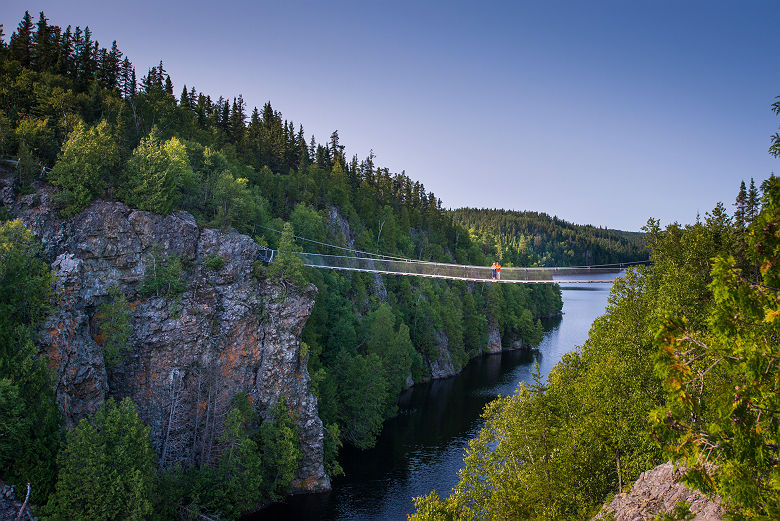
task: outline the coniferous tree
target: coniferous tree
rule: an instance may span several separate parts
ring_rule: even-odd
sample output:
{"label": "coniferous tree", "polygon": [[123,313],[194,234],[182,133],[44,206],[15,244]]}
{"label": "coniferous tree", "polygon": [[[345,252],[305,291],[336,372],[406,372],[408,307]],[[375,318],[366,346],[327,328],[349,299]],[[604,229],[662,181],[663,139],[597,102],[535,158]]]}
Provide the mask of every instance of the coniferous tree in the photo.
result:
{"label": "coniferous tree", "polygon": [[56,63],[57,52],[56,43],[52,33],[54,28],[48,25],[48,21],[42,11],[39,14],[39,20],[36,25],[36,30],[32,37],[31,62],[31,67],[40,72],[49,71]]}
{"label": "coniferous tree", "polygon": [[15,33],[12,34],[9,44],[9,52],[11,59],[19,61],[22,66],[28,68],[31,66],[33,55],[33,39],[32,37],[34,24],[28,11],[25,11],[25,14],[20,23]]}
{"label": "coniferous tree", "polygon": [[4,59],[5,57],[7,47],[7,43],[5,41],[5,35],[3,31],[3,24],[0,24],[0,59]]}
{"label": "coniferous tree", "polygon": [[120,75],[119,86],[122,97],[127,100],[134,96],[136,90],[135,77],[135,72],[131,62],[128,58],[124,58],[120,67]]}
{"label": "coniferous tree", "polygon": [[243,98],[240,94],[238,98],[234,98],[230,115],[230,120],[228,130],[230,138],[233,143],[238,143],[243,139],[245,128],[245,119],[246,119],[244,102]]}
{"label": "coniferous tree", "polygon": [[118,404],[110,397],[97,412],[91,422],[83,418],[76,428],[68,434],[64,450],[60,453],[59,464],[60,469],[55,493],[51,498],[47,508],[51,520],[71,520],[118,519],[139,520],[148,518],[152,511],[152,489],[155,477],[154,454],[149,435],[150,429],[142,423],[130,398],[125,398]]}
{"label": "coniferous tree", "polygon": [[755,219],[760,208],[760,204],[758,190],[755,185],[753,177],[751,178],[747,196],[747,200],[745,216],[747,225],[748,224],[752,223]]}
{"label": "coniferous tree", "polygon": [[179,103],[180,107],[189,109],[190,107],[191,109],[189,94],[186,84],[184,84],[183,87],[180,97]]}
{"label": "coniferous tree", "polygon": [[747,211],[748,199],[745,182],[741,180],[739,191],[736,200],[734,204],[735,208],[734,217],[736,226],[738,231],[745,230],[747,219]]}
{"label": "coniferous tree", "polygon": [[72,35],[71,26],[69,25],[61,35],[58,47],[59,51],[56,69],[58,73],[65,76],[69,76],[72,71],[73,36]]}

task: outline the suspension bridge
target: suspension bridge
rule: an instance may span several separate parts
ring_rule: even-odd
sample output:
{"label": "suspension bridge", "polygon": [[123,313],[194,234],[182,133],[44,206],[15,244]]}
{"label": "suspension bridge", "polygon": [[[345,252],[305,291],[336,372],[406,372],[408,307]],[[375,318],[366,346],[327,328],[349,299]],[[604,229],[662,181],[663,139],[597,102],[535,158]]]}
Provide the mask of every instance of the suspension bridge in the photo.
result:
{"label": "suspension bridge", "polygon": [[[330,254],[307,252],[287,252],[266,248],[261,249],[257,259],[267,263],[278,262],[280,252],[298,256],[305,266],[313,268],[391,275],[409,276],[478,282],[537,284],[550,284],[563,283],[570,284],[613,283],[613,277],[601,278],[597,275],[616,274],[629,266],[647,264],[649,261],[583,266],[559,267],[502,267],[496,276],[491,266],[464,265],[426,261],[368,252],[321,242],[296,235],[295,239],[342,251],[342,254]],[[282,231],[260,226],[278,234]]]}

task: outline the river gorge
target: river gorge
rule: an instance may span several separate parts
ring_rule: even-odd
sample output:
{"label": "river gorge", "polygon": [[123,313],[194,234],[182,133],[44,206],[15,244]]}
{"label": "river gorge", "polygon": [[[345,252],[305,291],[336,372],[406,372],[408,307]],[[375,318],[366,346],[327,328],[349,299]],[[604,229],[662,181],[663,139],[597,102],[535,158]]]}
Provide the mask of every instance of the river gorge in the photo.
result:
{"label": "river gorge", "polygon": [[[277,519],[326,520],[402,520],[414,510],[412,498],[435,490],[445,497],[455,484],[469,440],[477,436],[483,422],[480,414],[485,404],[499,395],[505,396],[513,393],[519,382],[529,381],[534,366],[538,361],[542,375],[546,376],[564,354],[585,343],[591,323],[605,310],[611,284],[567,284],[562,279],[563,318],[545,319],[545,335],[539,346],[533,351],[517,350],[488,355],[472,360],[460,374],[454,377],[417,385],[400,396],[398,415],[386,422],[377,444],[372,450],[361,451],[345,445],[339,458],[346,474],[333,480],[333,490],[328,493],[290,496],[285,503],[275,505],[244,519],[250,521]],[[588,278],[612,279],[615,275],[601,275]]]}

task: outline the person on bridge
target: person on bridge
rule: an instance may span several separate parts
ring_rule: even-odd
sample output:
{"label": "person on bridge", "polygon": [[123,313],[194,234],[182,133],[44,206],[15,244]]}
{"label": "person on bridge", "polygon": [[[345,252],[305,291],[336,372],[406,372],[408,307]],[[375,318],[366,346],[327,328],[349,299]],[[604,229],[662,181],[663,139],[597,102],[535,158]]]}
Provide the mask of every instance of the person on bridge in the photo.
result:
{"label": "person on bridge", "polygon": [[501,263],[496,262],[496,270],[495,268],[496,277],[495,275],[496,280],[500,280]]}
{"label": "person on bridge", "polygon": [[494,260],[494,262],[491,266],[491,271],[492,269],[491,276],[491,280],[495,280],[496,278],[496,270],[497,264]]}

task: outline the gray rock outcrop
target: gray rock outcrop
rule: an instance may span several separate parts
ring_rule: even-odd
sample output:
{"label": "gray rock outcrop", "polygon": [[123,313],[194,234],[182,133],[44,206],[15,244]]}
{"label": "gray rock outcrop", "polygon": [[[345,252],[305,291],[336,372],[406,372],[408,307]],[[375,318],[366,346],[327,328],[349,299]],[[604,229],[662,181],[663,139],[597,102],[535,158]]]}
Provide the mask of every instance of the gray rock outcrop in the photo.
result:
{"label": "gray rock outcrop", "polygon": [[[611,519],[615,521],[642,521],[655,519],[659,513],[670,513],[681,502],[686,502],[690,504],[690,512],[695,515],[694,521],[722,521],[724,512],[719,499],[711,500],[697,490],[691,490],[680,481],[683,473],[680,469],[674,470],[672,463],[666,463],[642,473],[630,491],[617,495],[592,521]],[[610,519],[609,512],[615,517]]]}
{"label": "gray rock outcrop", "polygon": [[[53,188],[44,187],[33,194],[21,197],[12,205],[8,213],[22,220],[39,238],[56,274],[56,305],[41,334],[41,347],[56,374],[56,396],[68,427],[95,411],[107,397],[132,397],[143,421],[150,426],[152,439],[163,467],[215,462],[221,451],[219,439],[233,395],[244,392],[262,417],[267,417],[270,410],[283,396],[297,417],[303,454],[293,485],[295,491],[319,491],[331,488],[323,463],[323,428],[311,390],[306,355],[300,351],[300,335],[314,303],[314,286],[300,290],[280,280],[257,280],[252,274],[259,247],[249,237],[233,232],[199,228],[191,215],[181,212],[166,216],[132,209],[121,203],[97,201],[71,219],[59,219],[52,203]],[[116,285],[130,303],[132,330],[130,337],[131,350],[115,368],[106,368],[101,346],[102,338],[96,315],[99,305],[108,300],[110,288]],[[185,289],[177,296],[142,296],[140,289],[150,265],[176,255],[183,265],[180,279]],[[218,257],[225,263],[217,269],[205,260]]]}

